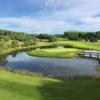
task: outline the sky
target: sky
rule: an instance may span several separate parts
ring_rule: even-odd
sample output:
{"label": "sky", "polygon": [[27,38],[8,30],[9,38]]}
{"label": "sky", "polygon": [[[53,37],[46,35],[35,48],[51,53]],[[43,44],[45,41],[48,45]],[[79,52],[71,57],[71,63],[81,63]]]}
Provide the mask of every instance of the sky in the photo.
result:
{"label": "sky", "polygon": [[30,33],[42,33],[57,34],[61,34],[65,31],[100,31],[100,0],[0,0],[0,29],[5,29],[14,31],[18,31]]}

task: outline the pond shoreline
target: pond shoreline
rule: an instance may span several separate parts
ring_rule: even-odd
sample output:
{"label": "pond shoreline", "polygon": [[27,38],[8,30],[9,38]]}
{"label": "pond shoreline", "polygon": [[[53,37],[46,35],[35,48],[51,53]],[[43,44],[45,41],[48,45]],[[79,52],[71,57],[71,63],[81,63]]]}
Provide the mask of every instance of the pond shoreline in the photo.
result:
{"label": "pond shoreline", "polygon": [[26,47],[17,47],[13,49],[13,48],[6,50],[1,54],[0,55],[0,56],[8,54],[16,51],[24,50],[27,49],[25,50],[30,49],[35,48],[33,49],[41,47],[53,46],[57,44],[53,43],[51,44],[41,45],[37,45]]}
{"label": "pond shoreline", "polygon": [[[16,48],[10,48],[10,49],[5,50],[2,54],[0,54],[0,55],[7,54],[15,51],[18,51],[18,50],[31,49],[31,48],[46,47],[46,46],[58,46],[58,45],[65,46],[66,48],[77,48],[77,49],[81,49],[81,50],[97,50],[100,51],[100,49],[98,49],[94,47],[91,48],[91,47],[81,47],[81,46],[76,45],[76,44],[72,45],[72,43],[74,43],[75,42],[76,43],[75,41],[72,41],[72,42],[71,41],[60,41],[61,42],[57,41],[57,42],[51,42],[51,43],[50,42],[45,42],[41,44],[41,43],[37,44],[33,46],[29,46],[29,47],[16,47]],[[71,42],[71,44],[66,42]],[[77,43],[78,43],[78,42]],[[81,43],[81,42],[80,43]]]}
{"label": "pond shoreline", "polygon": [[48,48],[45,49],[33,50],[27,53],[31,56],[41,57],[50,58],[67,58],[78,57],[77,52],[81,51],[82,50],[71,48],[61,48],[55,47],[57,48],[52,48],[46,49]]}
{"label": "pond shoreline", "polygon": [[[18,69],[19,71],[19,69],[23,70],[23,69],[34,72],[38,72],[42,73],[41,72],[47,75],[54,75],[54,76],[56,75],[61,76],[74,75],[78,76],[79,75],[83,77],[84,75],[88,76],[86,75],[96,75],[98,74],[96,70],[95,69],[98,64],[100,65],[99,60],[87,59],[88,58],[80,59],[82,58],[75,56],[77,55],[73,56],[76,58],[67,57],[69,56],[66,57],[62,56],[64,57],[59,57],[55,56],[51,57],[46,57],[48,56],[44,57],[39,55],[33,56],[28,55],[28,52],[31,50],[35,50],[37,48],[41,48],[43,49],[48,47],[49,49],[53,46],[55,47],[59,46],[58,44],[52,43],[50,44],[46,44],[45,46],[43,45],[38,45],[30,47],[20,48],[16,48],[12,51],[10,51],[4,55],[1,55],[1,66],[3,66],[7,65],[7,67],[10,67],[15,70]],[[57,52],[64,48],[59,48],[61,49],[56,52],[60,53],[61,52]],[[68,48],[65,47],[65,49],[68,49]],[[75,48],[70,48],[70,49],[74,49]],[[36,50],[38,51],[41,49]],[[61,46],[63,46],[63,45],[59,45]],[[53,53],[53,50],[52,51]],[[53,59],[54,58],[56,59]]]}
{"label": "pond shoreline", "polygon": [[10,68],[0,68],[0,72],[1,71],[5,72],[19,75],[24,76],[34,77],[39,78],[45,78],[58,79],[87,79],[100,78],[100,75],[85,75],[79,76],[81,75],[77,76],[70,77],[56,76],[51,76],[53,75],[49,76],[50,75],[46,76],[42,74],[44,73],[31,72],[27,70],[14,70]]}
{"label": "pond shoreline", "polygon": [[60,77],[77,77],[82,76],[80,77],[89,76],[97,75],[99,74],[96,70],[96,66],[99,65],[99,61],[95,59],[82,58],[78,57],[70,58],[54,58],[36,57],[28,55],[26,51],[21,51],[19,52],[14,52],[8,55],[6,55],[0,58],[1,60],[1,66],[3,66],[7,68],[11,68],[13,70],[25,70],[30,72],[43,73],[43,75],[47,76]]}

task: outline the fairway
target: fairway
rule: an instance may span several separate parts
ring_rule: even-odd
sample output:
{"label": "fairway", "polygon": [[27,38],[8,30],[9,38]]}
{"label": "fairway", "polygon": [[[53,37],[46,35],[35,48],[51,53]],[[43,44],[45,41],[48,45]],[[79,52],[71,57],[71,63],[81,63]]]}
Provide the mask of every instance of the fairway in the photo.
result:
{"label": "fairway", "polygon": [[56,43],[59,45],[66,45],[71,46],[76,48],[89,49],[100,50],[100,42],[95,42],[91,43],[93,42],[89,42],[75,41],[57,41]]}
{"label": "fairway", "polygon": [[55,57],[64,58],[76,56],[76,52],[80,51],[78,50],[80,49],[68,48],[49,48],[51,49],[47,49],[33,50],[31,51],[27,54],[34,56],[47,57],[54,57],[57,58]]}
{"label": "fairway", "polygon": [[27,76],[23,76],[11,73],[11,72],[0,71],[0,100],[99,100],[100,98],[100,78],[82,79],[59,79],[43,78],[31,77]]}

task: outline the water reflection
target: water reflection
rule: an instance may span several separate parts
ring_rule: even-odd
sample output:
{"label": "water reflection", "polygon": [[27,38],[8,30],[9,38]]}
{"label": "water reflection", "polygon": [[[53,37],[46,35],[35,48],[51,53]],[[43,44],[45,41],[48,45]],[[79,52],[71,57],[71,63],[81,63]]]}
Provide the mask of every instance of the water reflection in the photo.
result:
{"label": "water reflection", "polygon": [[98,60],[99,66],[100,64],[100,57]]}
{"label": "water reflection", "polygon": [[57,48],[64,48],[64,46],[57,46]]}
{"label": "water reflection", "polygon": [[84,50],[85,53],[89,53],[87,52],[94,53],[99,53],[100,51],[92,50]]}
{"label": "water reflection", "polygon": [[6,67],[6,66],[8,62],[7,58],[6,60],[7,56],[8,55],[2,55],[4,56],[0,56],[0,66],[5,67]]}
{"label": "water reflection", "polygon": [[[79,76],[92,75],[98,75],[99,73],[95,70],[96,66],[98,66],[100,63],[100,59],[98,60],[94,59],[82,58],[70,58],[66,59],[52,58],[47,58],[37,57],[29,56],[26,52],[30,51],[31,50],[32,50],[31,48],[30,50],[25,50],[14,52],[8,55],[1,56],[0,59],[0,66],[7,66],[12,68],[13,69],[19,69],[28,70],[34,72],[38,72],[42,73],[47,76],[48,75],[56,76],[67,77]],[[34,49],[36,49],[35,47]]]}

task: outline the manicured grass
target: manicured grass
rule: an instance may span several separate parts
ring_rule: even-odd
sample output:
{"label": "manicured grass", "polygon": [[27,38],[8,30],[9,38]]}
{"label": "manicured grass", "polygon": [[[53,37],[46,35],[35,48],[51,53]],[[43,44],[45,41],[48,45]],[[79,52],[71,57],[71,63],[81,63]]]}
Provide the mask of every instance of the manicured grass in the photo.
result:
{"label": "manicured grass", "polygon": [[57,57],[61,58],[72,57],[78,55],[75,53],[79,51],[79,49],[69,48],[51,48],[47,49],[43,49],[37,50],[33,50],[27,53],[30,55],[35,56],[48,57]]}
{"label": "manicured grass", "polygon": [[58,79],[44,78],[40,78],[25,76],[23,76],[11,73],[10,72],[0,71],[0,100],[99,100],[100,98],[100,78],[82,79]]}
{"label": "manicured grass", "polygon": [[58,44],[71,46],[74,47],[78,48],[89,49],[100,50],[100,42],[96,42],[92,43],[88,42],[81,41],[83,42],[79,41],[57,41],[56,43]]}

